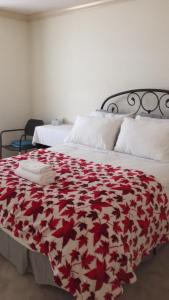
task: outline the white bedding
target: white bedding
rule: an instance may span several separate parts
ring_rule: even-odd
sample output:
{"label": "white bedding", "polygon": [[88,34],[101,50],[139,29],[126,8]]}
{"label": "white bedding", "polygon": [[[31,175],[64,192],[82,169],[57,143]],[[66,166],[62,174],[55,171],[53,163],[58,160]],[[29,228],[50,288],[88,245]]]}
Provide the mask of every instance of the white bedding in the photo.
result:
{"label": "white bedding", "polygon": [[106,150],[106,151],[94,149],[93,148],[75,144],[61,144],[63,145],[58,145],[54,147],[49,148],[49,150],[61,152],[68,155],[78,158],[83,158],[89,161],[93,161],[98,163],[109,164],[116,166],[122,166],[123,168],[138,169],[143,171],[148,174],[153,175],[157,178],[158,181],[162,184],[166,191],[169,198],[169,163],[142,158],[126,154]]}

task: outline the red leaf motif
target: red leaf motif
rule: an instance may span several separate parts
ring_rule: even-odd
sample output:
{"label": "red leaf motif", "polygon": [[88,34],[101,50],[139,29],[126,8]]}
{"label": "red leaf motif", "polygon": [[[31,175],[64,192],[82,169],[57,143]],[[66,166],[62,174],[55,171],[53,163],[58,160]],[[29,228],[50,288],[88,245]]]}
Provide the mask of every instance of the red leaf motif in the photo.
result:
{"label": "red leaf motif", "polygon": [[144,175],[140,175],[139,177],[141,182],[149,183],[150,182],[154,180],[151,176],[147,176],[143,174]]}
{"label": "red leaf motif", "polygon": [[123,195],[132,194],[134,193],[130,185],[120,184],[118,186],[114,186],[114,188],[112,189],[122,191]]}
{"label": "red leaf motif", "polygon": [[51,230],[55,230],[58,223],[58,219],[57,221],[56,219],[52,217],[52,218],[49,222],[49,227]]}
{"label": "red leaf motif", "polygon": [[88,240],[86,236],[83,235],[78,238],[79,242],[79,248],[84,247],[82,246],[87,245]]}
{"label": "red leaf motif", "polygon": [[89,286],[90,288],[89,284],[85,283],[83,283],[82,286],[82,292],[89,291]]}
{"label": "red leaf motif", "polygon": [[40,224],[42,228],[46,226],[47,225],[47,221],[46,220],[42,220]]}
{"label": "red leaf motif", "polygon": [[101,246],[99,246],[96,250],[97,253],[103,255],[104,258],[109,252],[109,243],[107,242],[101,241]]}
{"label": "red leaf motif", "polygon": [[133,221],[131,220],[127,217],[125,217],[125,218],[122,222],[124,225],[124,233],[125,235],[128,231],[131,232],[132,232]]}
{"label": "red leaf motif", "polygon": [[153,194],[147,191],[144,195],[146,198],[146,205],[151,204],[149,203],[153,203]]}
{"label": "red leaf motif", "polygon": [[109,279],[109,277],[106,272],[106,266],[105,262],[101,262],[98,260],[97,259],[96,268],[86,273],[85,275],[92,280],[95,280],[96,282],[96,290],[98,290],[102,287],[103,283],[107,283]]}
{"label": "red leaf motif", "polygon": [[120,269],[120,270],[117,274],[117,276],[120,282],[121,281],[125,283],[130,283],[130,279],[133,278],[133,274],[132,273],[128,273],[126,272],[122,269]]}
{"label": "red leaf motif", "polygon": [[8,222],[12,224],[10,225],[14,225],[15,224],[14,220],[15,222],[15,219],[13,215],[10,215],[8,219]]}
{"label": "red leaf motif", "polygon": [[73,261],[78,260],[79,256],[79,252],[75,250],[72,250],[71,255],[71,262],[75,262]]}
{"label": "red leaf motif", "polygon": [[113,226],[113,230],[115,231],[115,233],[119,234],[118,233],[122,232],[122,230],[120,226],[120,222],[114,222]]}
{"label": "red leaf motif", "polygon": [[62,283],[59,277],[60,276],[54,276],[54,279],[57,285],[61,287],[62,285]]}
{"label": "red leaf motif", "polygon": [[34,187],[31,189],[31,194],[30,192],[31,195],[35,194],[39,192],[43,193],[43,189],[42,188]]}
{"label": "red leaf motif", "polygon": [[90,212],[92,213],[88,214],[88,218],[89,216],[92,220],[93,221],[97,219],[98,217],[98,213],[96,211],[92,211]]}
{"label": "red leaf motif", "polygon": [[7,201],[7,206],[11,200],[11,199],[16,197],[16,189],[14,188],[7,188],[6,190],[5,188],[5,193],[1,194],[0,199],[0,201]]}
{"label": "red leaf motif", "polygon": [[145,220],[138,220],[138,223],[141,229],[142,229],[141,234],[142,235],[146,235],[147,234],[150,222],[146,217]]}
{"label": "red leaf motif", "polygon": [[139,206],[137,210],[137,214],[140,219],[145,213],[142,207],[143,206]]}
{"label": "red leaf motif", "polygon": [[81,258],[82,262],[82,268],[87,269],[89,268],[89,266],[94,259],[95,257],[92,255],[88,254],[87,249],[83,255],[82,256],[82,260]]}
{"label": "red leaf motif", "polygon": [[71,270],[71,266],[66,260],[66,264],[62,267],[59,268],[59,271],[63,274],[63,278],[68,278],[70,276]]}
{"label": "red leaf motif", "polygon": [[24,211],[29,203],[31,202],[29,201],[25,201],[21,203],[20,206],[22,211]]}
{"label": "red leaf motif", "polygon": [[115,217],[116,215],[116,219],[119,219],[120,217],[120,209],[116,208],[114,208],[113,212],[112,212]]}
{"label": "red leaf motif", "polygon": [[127,256],[123,255],[118,259],[118,261],[120,264],[120,265],[125,267],[127,264]]}
{"label": "red leaf motif", "polygon": [[68,204],[72,204],[72,200],[66,200],[68,201],[62,200],[60,200],[58,204],[59,208],[59,211],[63,210]]}
{"label": "red leaf motif", "polygon": [[106,202],[99,200],[95,200],[90,202],[92,203],[91,207],[94,211],[95,209],[100,211],[101,213],[101,210],[105,207],[111,207],[112,205]]}
{"label": "red leaf motif", "polygon": [[167,220],[166,207],[161,207],[160,212],[160,220],[162,221],[163,220]]}
{"label": "red leaf motif", "polygon": [[49,242],[47,241],[44,243],[40,244],[40,249],[42,254],[45,254],[47,256],[49,252]]}
{"label": "red leaf motif", "polygon": [[62,213],[62,215],[67,216],[70,218],[70,217],[74,215],[75,211],[74,207],[70,207],[72,208],[69,208]]}
{"label": "red leaf motif", "polygon": [[127,215],[128,215],[128,214],[130,210],[130,208],[128,204],[120,204],[120,206],[122,209],[124,214]]}
{"label": "red leaf motif", "polygon": [[72,295],[74,295],[76,291],[77,289],[79,293],[81,292],[80,285],[81,282],[79,278],[70,278],[69,281],[68,285],[66,286]]}
{"label": "red leaf motif", "polygon": [[50,247],[50,251],[53,252],[51,251],[56,250],[56,243],[55,242],[51,242]]}
{"label": "red leaf motif", "polygon": [[86,212],[84,211],[79,211],[78,214],[77,218],[79,219],[86,216]]}
{"label": "red leaf motif", "polygon": [[84,223],[80,223],[78,226],[80,230],[81,231],[87,228],[87,225]]}
{"label": "red leaf motif", "polygon": [[106,224],[94,223],[94,227],[89,231],[92,232],[94,235],[94,245],[99,241],[102,235],[108,238],[108,225]]}
{"label": "red leaf motif", "polygon": [[35,222],[37,218],[38,214],[42,214],[42,213],[44,209],[44,207],[42,205],[41,201],[37,202],[38,201],[32,201],[32,206],[28,209],[26,211],[24,215],[27,216],[31,216],[32,214],[33,218],[34,223]]}
{"label": "red leaf motif", "polygon": [[34,239],[38,244],[40,242],[42,238],[42,234],[39,232],[38,231],[36,235],[34,235]]}
{"label": "red leaf motif", "polygon": [[110,293],[106,293],[104,297],[105,300],[112,300],[112,294]]}
{"label": "red leaf motif", "polygon": [[63,238],[63,247],[68,243],[70,239],[75,240],[76,236],[76,231],[73,229],[74,225],[74,220],[72,219],[73,220],[67,221],[63,220],[62,223],[62,227],[61,227],[51,235],[55,236],[53,237],[59,238]]}
{"label": "red leaf motif", "polygon": [[45,212],[46,217],[48,217],[48,216],[53,214],[53,208],[47,208]]}

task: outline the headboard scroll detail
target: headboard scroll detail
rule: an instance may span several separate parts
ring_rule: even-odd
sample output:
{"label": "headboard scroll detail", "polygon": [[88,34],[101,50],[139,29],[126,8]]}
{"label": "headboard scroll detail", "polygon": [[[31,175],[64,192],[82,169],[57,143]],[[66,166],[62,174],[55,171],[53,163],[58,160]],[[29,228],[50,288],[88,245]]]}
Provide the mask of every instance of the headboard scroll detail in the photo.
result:
{"label": "headboard scroll detail", "polygon": [[132,89],[134,90],[129,90],[114,94],[109,97],[102,103],[101,108],[103,110],[114,113],[133,113],[137,114],[142,112],[149,115],[150,114],[156,114],[156,115],[169,117],[169,90],[161,89]]}

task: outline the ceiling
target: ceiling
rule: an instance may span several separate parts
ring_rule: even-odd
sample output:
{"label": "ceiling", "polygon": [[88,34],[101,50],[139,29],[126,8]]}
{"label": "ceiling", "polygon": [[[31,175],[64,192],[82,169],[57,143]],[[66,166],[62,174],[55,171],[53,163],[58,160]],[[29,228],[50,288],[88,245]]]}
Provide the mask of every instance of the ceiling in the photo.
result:
{"label": "ceiling", "polygon": [[31,14],[43,12],[52,10],[54,9],[59,11],[60,10],[69,8],[81,5],[96,3],[103,3],[108,1],[106,0],[94,0],[96,1],[88,0],[0,0],[0,9],[5,10],[12,11],[25,14]]}

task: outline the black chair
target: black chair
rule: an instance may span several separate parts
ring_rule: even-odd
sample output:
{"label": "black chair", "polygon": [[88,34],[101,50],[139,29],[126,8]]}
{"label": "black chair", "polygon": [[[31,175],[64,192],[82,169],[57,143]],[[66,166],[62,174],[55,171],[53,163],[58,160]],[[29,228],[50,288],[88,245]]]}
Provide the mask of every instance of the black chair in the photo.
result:
{"label": "black chair", "polygon": [[[16,151],[20,153],[22,152],[20,151],[27,151],[37,147],[36,146],[32,144],[32,138],[30,140],[30,137],[31,137],[33,137],[34,133],[35,127],[38,126],[44,125],[44,122],[41,120],[34,119],[30,119],[26,124],[24,129],[14,129],[4,130],[0,132],[0,158],[2,158],[2,149],[5,149],[11,151]],[[13,140],[10,144],[6,145],[3,145],[3,138],[4,134],[14,132],[20,132],[18,131],[23,131],[23,133],[20,138],[19,140]],[[28,137],[29,136],[29,138],[26,137]]]}

